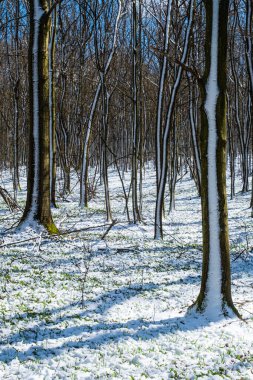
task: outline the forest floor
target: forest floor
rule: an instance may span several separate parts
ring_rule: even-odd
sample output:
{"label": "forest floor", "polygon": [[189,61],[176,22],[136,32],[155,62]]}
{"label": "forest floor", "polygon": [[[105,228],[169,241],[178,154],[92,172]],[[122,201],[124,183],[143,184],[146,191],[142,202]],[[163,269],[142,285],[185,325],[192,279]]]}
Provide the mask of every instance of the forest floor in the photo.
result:
{"label": "forest floor", "polygon": [[[253,222],[249,211],[250,194],[241,194],[238,186],[235,199],[229,202],[229,222],[231,247],[233,299],[245,322],[236,319],[222,320],[212,323],[186,315],[187,309],[196,299],[200,288],[202,249],[200,202],[193,183],[187,175],[178,182],[176,192],[176,211],[167,216],[164,226],[165,237],[163,242],[153,241],[153,219],[155,203],[155,174],[153,168],[147,169],[145,174],[143,207],[144,223],[137,226],[128,224],[124,210],[124,200],[120,182],[116,172],[110,172],[110,183],[113,215],[118,221],[103,241],[101,237],[108,227],[95,227],[105,224],[103,187],[98,185],[95,198],[91,201],[87,210],[80,210],[78,206],[79,189],[77,185],[67,199],[58,202],[59,208],[52,211],[57,225],[63,231],[73,231],[59,237],[50,238],[43,233],[37,233],[28,230],[17,233],[7,230],[21,217],[21,212],[11,213],[0,199],[0,340],[0,379],[46,380],[51,379],[126,379],[130,380],[153,379],[253,379]],[[25,203],[25,180],[22,176],[22,189],[17,196],[21,208]],[[7,174],[0,179],[0,184],[11,190],[11,178]],[[89,230],[72,232],[87,227],[94,227]],[[78,180],[73,178],[73,187]]]}

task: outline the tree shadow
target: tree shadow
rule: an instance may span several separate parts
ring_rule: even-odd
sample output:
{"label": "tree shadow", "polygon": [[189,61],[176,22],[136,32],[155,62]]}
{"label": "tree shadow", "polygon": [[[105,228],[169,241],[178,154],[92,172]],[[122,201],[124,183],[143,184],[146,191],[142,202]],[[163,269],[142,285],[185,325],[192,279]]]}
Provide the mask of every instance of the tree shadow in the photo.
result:
{"label": "tree shadow", "polygon": [[[25,351],[19,352],[16,348],[12,347],[7,348],[0,352],[0,362],[9,363],[16,358],[22,361],[29,359],[48,359],[60,355],[65,351],[79,349],[85,347],[92,350],[98,349],[102,346],[108,344],[121,342],[130,339],[137,341],[144,341],[156,339],[161,335],[175,334],[178,331],[192,331],[200,329],[209,325],[208,320],[202,317],[197,317],[190,314],[187,314],[181,317],[172,318],[156,321],[149,321],[142,319],[131,320],[121,323],[112,323],[102,322],[91,325],[87,323],[79,326],[63,328],[38,327],[33,330],[27,330],[26,333],[22,332],[22,343],[33,345]],[[57,340],[62,338],[66,339],[72,337],[78,337],[78,340],[70,340],[59,345],[53,348],[49,348],[43,347],[43,345],[38,343],[48,339],[53,339]],[[18,335],[13,334],[13,343],[17,341]]]}
{"label": "tree shadow", "polygon": [[[80,337],[80,342],[68,342],[58,347],[58,350],[63,350],[73,346],[75,347],[80,345],[95,348],[110,341],[117,341],[128,338],[137,339],[152,339],[160,334],[167,334],[173,330],[181,328],[188,324],[187,329],[193,328],[193,324],[188,325],[189,318],[183,317],[157,321],[149,321],[141,319],[133,320],[122,323],[108,323],[106,320],[107,313],[113,306],[122,304],[133,297],[148,294],[148,292],[156,290],[164,284],[144,283],[135,283],[130,286],[126,286],[105,292],[101,295],[92,298],[86,301],[86,310],[80,310],[80,305],[73,303],[61,307],[50,309],[46,308],[41,314],[53,317],[51,322],[43,320],[33,328],[28,328],[8,336],[6,341],[1,341],[2,346],[7,344],[14,345],[21,342],[24,344],[32,344],[33,347],[24,352],[18,352],[14,347],[4,348],[0,354],[0,360],[7,363],[15,358],[26,358],[32,355],[31,352],[37,357],[37,350],[46,351],[37,342],[42,343],[49,339],[70,338],[71,336]],[[59,325],[65,322],[79,324],[81,319],[88,322],[76,327],[65,327],[63,328]],[[13,315],[10,319],[26,319],[28,315],[24,314]],[[182,284],[182,278],[165,284],[169,285]],[[184,283],[192,282],[194,276],[188,276],[183,279]],[[91,320],[97,320],[103,318],[106,322],[90,323]],[[39,313],[33,313],[32,318],[35,323]],[[48,350],[49,355],[56,355],[54,351]],[[68,315],[56,315],[66,311]]]}
{"label": "tree shadow", "polygon": [[[131,285],[114,289],[92,298],[85,301],[85,310],[81,309],[78,313],[78,318],[83,318],[93,316],[97,314],[102,316],[111,308],[116,305],[120,305],[138,295],[142,295],[149,294],[147,293],[158,289],[162,286],[179,285],[200,282],[200,275],[192,276],[194,275],[189,275],[184,278],[180,278],[176,280],[162,282],[158,284],[150,283],[132,283]],[[65,315],[54,320],[53,323],[56,324],[74,318],[71,310],[77,315],[76,308],[80,308],[80,300],[63,306],[50,309],[46,308],[41,312],[31,313],[34,318],[41,314],[52,316],[65,311],[70,311],[70,315]],[[5,321],[9,322],[16,319],[23,320],[27,318],[27,313],[19,313],[6,318],[5,316]],[[7,340],[16,341],[12,337]],[[16,339],[21,334],[15,334]],[[22,330],[22,334],[26,332],[26,330]],[[41,325],[44,325],[43,320]],[[27,331],[31,331],[29,328]]]}

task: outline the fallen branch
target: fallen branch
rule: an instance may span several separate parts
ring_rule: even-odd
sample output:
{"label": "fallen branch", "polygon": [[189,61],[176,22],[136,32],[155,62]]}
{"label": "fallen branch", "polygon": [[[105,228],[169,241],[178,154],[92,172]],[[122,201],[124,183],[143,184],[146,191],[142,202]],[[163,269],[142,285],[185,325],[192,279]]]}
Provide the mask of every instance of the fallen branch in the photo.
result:
{"label": "fallen branch", "polygon": [[5,244],[0,245],[0,248],[4,248],[9,246],[16,245],[26,242],[38,239],[40,239],[41,236],[36,236],[38,237],[35,237],[23,240],[13,242]]}
{"label": "fallen branch", "polygon": [[[87,227],[75,230],[67,231],[61,233],[57,235],[51,235],[50,238],[59,238],[57,237],[68,235],[73,233],[77,233],[94,229],[99,228],[105,227],[109,226],[108,227],[104,234],[102,235],[101,240],[103,240],[109,232],[113,226],[117,223],[117,220],[113,220],[113,222],[109,224],[105,224],[101,225]],[[40,245],[42,245],[41,239],[43,238],[41,237],[49,237],[49,235],[45,233],[38,236],[22,240],[9,243],[0,245],[0,248],[3,248],[15,245],[21,244],[26,242],[31,241],[38,239],[40,240]]]}
{"label": "fallen branch", "polygon": [[113,226],[117,223],[117,219],[113,220],[112,222],[107,229],[103,235],[102,234],[101,240],[104,240],[107,235]]}
{"label": "fallen branch", "polygon": [[[107,224],[100,225],[87,227],[75,230],[67,231],[61,233],[57,235],[53,235],[52,237],[57,237],[66,235],[70,234],[75,233],[86,231],[98,228],[107,227],[107,226],[109,227],[112,225],[107,223]],[[116,221],[115,222],[116,224]]]}

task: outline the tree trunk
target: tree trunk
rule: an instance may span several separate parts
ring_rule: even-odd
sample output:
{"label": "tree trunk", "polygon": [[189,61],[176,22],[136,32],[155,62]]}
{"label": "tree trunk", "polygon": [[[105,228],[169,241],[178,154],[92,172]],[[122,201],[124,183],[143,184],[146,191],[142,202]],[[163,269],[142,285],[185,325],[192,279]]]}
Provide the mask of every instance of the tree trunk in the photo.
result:
{"label": "tree trunk", "polygon": [[196,121],[197,117],[194,117],[194,105],[196,110],[197,108],[197,104],[195,105],[193,100],[194,88],[194,87],[190,80],[189,76],[188,75],[189,91],[189,116],[191,131],[191,135],[193,150],[193,154],[195,166],[195,174],[194,172],[195,181],[198,191],[199,195],[201,195],[201,162],[199,148],[199,144],[196,127]]}
{"label": "tree trunk", "polygon": [[56,26],[57,14],[55,9],[53,13],[53,20],[51,28],[49,47],[49,99],[50,121],[50,198],[52,207],[56,207],[56,200],[55,196],[56,188],[56,105],[55,82],[55,50],[56,30]]}
{"label": "tree trunk", "polygon": [[137,73],[138,49],[137,22],[137,13],[136,0],[132,0],[132,29],[133,51],[133,61],[132,65],[133,71],[133,121],[132,154],[132,199],[133,217],[133,221],[135,224],[141,220],[140,215],[138,203],[138,152],[139,128],[139,113],[138,100],[139,94],[137,82]]}
{"label": "tree trunk", "polygon": [[170,196],[169,213],[170,213],[175,210],[175,191],[177,179],[178,158],[177,145],[178,145],[177,138],[176,124],[176,120],[174,120],[173,130],[173,134],[171,144],[171,160],[170,181],[169,185],[170,191]]}
{"label": "tree trunk", "polygon": [[30,102],[30,131],[29,154],[28,181],[28,190],[25,210],[21,221],[21,225],[27,225],[33,228],[41,225],[47,229],[49,233],[57,233],[58,231],[53,221],[50,208],[50,147],[49,124],[49,86],[48,63],[48,48],[50,28],[50,18],[47,13],[48,9],[46,0],[30,0],[30,31],[29,54],[29,80]]}
{"label": "tree trunk", "polygon": [[168,59],[169,37],[169,33],[171,16],[172,0],[168,0],[167,5],[166,22],[164,39],[163,56],[161,69],[160,74],[159,86],[158,93],[157,110],[156,121],[156,172],[157,190],[159,184],[161,172],[161,162],[162,156],[161,157],[162,148],[161,150],[162,127],[162,119],[163,103],[165,83],[168,67]]}
{"label": "tree trunk", "polygon": [[238,313],[234,306],[231,295],[230,255],[229,250],[228,219],[226,188],[226,90],[227,69],[226,65],[227,51],[227,28],[229,0],[205,0],[206,12],[206,32],[205,53],[206,61],[205,72],[201,89],[203,102],[201,108],[201,151],[202,173],[202,215],[203,237],[203,261],[201,290],[195,305],[197,311],[205,314],[209,319],[214,320],[224,316],[233,316]]}
{"label": "tree trunk", "polygon": [[[253,119],[253,44],[252,40],[253,12],[252,0],[247,0],[246,7],[246,56],[250,82],[250,86],[251,108],[251,122]],[[250,205],[252,209],[251,215],[253,218],[253,174],[252,176],[252,184],[251,203]],[[253,155],[253,127],[251,127],[251,138],[252,157]]]}
{"label": "tree trunk", "polygon": [[234,134],[232,130],[232,127],[230,123],[230,105],[228,93],[226,97],[227,101],[227,128],[228,134],[229,150],[229,154],[230,174],[230,197],[231,201],[234,198],[235,194],[235,157],[234,138]]}
{"label": "tree trunk", "polygon": [[107,221],[110,222],[112,221],[112,216],[110,198],[109,186],[108,175],[108,167],[107,150],[108,130],[109,96],[108,92],[107,91],[104,74],[103,71],[100,75],[102,87],[102,134],[103,138],[102,145],[102,169],[105,197],[106,209]]}
{"label": "tree trunk", "polygon": [[19,111],[20,84],[20,80],[19,57],[19,27],[20,19],[19,21],[20,13],[20,4],[19,0],[16,0],[15,5],[16,12],[15,31],[15,71],[16,71],[15,75],[14,98],[14,140],[13,144],[14,152],[14,198],[16,201],[17,190],[20,190],[19,169],[19,122],[20,118]]}

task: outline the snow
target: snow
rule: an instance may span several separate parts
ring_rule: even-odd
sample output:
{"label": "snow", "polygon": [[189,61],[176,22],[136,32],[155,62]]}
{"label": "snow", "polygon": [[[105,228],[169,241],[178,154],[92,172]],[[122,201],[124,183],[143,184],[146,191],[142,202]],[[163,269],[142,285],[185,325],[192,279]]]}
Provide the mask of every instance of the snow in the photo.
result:
{"label": "snow", "polygon": [[[176,210],[169,215],[164,222],[164,241],[153,241],[153,218],[155,207],[156,177],[152,164],[145,168],[143,208],[145,222],[137,226],[127,224],[122,199],[122,187],[115,170],[110,170],[109,179],[113,216],[118,222],[109,233],[105,241],[100,239],[106,227],[56,237],[48,237],[28,230],[14,234],[4,231],[20,218],[22,212],[11,215],[0,198],[1,265],[0,320],[0,379],[102,379],[158,379],[253,379],[253,300],[252,296],[253,242],[253,222],[249,210],[250,194],[237,193],[235,199],[229,202],[229,218],[232,259],[232,289],[234,302],[246,321],[240,321],[235,318],[209,323],[204,317],[196,319],[186,315],[187,309],[196,300],[200,287],[202,254],[201,249],[201,219],[200,202],[193,182],[187,174],[178,184],[176,190]],[[97,187],[97,194],[86,210],[80,210],[78,189],[68,197],[69,202],[58,201],[59,209],[52,209],[58,227],[65,231],[104,224],[106,217],[103,186]],[[19,204],[23,206],[25,202],[25,177],[21,174],[22,191],[18,193]],[[8,190],[12,190],[10,173],[4,173],[0,181]],[[89,266],[88,275],[83,289],[84,303],[82,308],[81,301],[81,286],[87,264]],[[125,174],[126,187],[130,185],[130,173]],[[78,180],[72,173],[72,184]],[[241,186],[238,174],[237,192]],[[26,238],[35,239],[23,243]],[[13,246],[1,246],[16,242]]]}
{"label": "snow", "polygon": [[209,222],[209,232],[210,248],[209,267],[207,285],[207,297],[206,313],[212,318],[217,317],[217,319],[222,312],[221,281],[221,255],[219,241],[219,208],[218,189],[217,178],[216,155],[217,143],[216,120],[216,110],[217,98],[219,94],[218,85],[218,34],[219,12],[219,1],[213,1],[212,30],[211,53],[211,60],[210,73],[206,89],[207,95],[205,105],[205,109],[208,120],[208,196]]}

